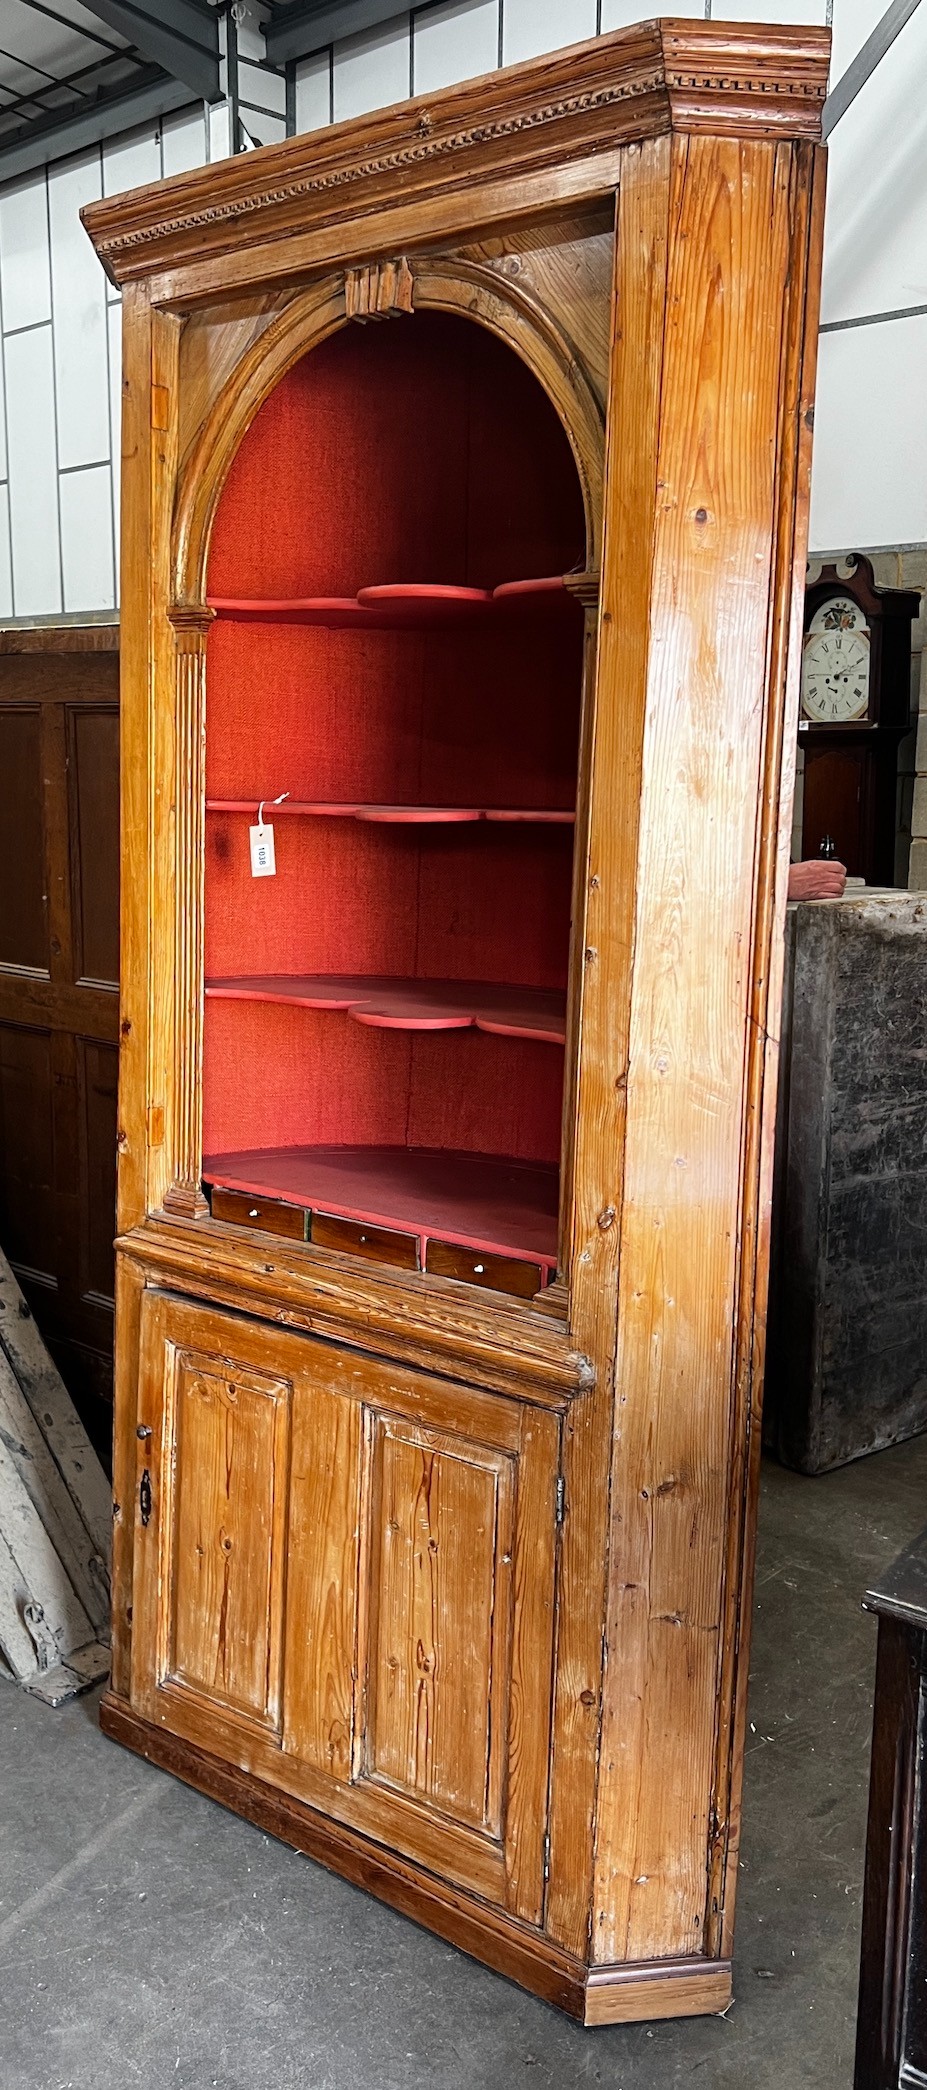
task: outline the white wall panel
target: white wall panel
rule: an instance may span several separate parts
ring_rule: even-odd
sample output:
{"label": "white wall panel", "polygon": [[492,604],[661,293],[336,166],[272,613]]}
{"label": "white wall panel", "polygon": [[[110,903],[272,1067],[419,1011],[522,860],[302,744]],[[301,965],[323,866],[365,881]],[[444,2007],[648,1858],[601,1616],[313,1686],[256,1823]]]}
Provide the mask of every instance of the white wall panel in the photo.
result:
{"label": "white wall panel", "polygon": [[238,10],[237,41],[239,60],[262,61],[267,55],[261,25],[262,16],[266,18],[267,10],[263,5],[252,5],[246,0],[246,4]]}
{"label": "white wall panel", "polygon": [[4,330],[8,331],[49,320],[51,307],[46,177],[41,173],[0,193],[0,295],[2,302]]}
{"label": "white wall panel", "polygon": [[332,75],[334,118],[336,122],[385,106],[408,97],[410,90],[411,60],[411,37],[410,18],[407,12],[398,15],[376,31],[343,40],[333,46]]}
{"label": "white wall panel", "polygon": [[823,335],[820,344],[812,478],[811,547],[815,551],[927,543],[927,412],[925,408],[925,373],[927,369],[927,317],[887,322]]}
{"label": "white wall panel", "polygon": [[54,614],[62,609],[61,595],[53,363],[51,330],[49,326],[9,337],[5,343],[14,604],[15,615]]}
{"label": "white wall panel", "polygon": [[106,333],[106,280],[78,215],[81,206],[101,196],[100,150],[90,153],[51,169],[48,176],[51,238],[53,314],[59,466],[71,467],[109,459],[109,412]]}
{"label": "white wall panel", "polygon": [[921,5],[834,130],[829,155],[822,318],[827,321],[927,303],[927,8]]}
{"label": "white wall panel", "polygon": [[[602,0],[601,11],[601,29],[602,33],[634,25],[643,19],[653,19],[660,11],[654,8],[649,12],[641,6],[641,0]],[[704,18],[706,10],[703,0],[681,0],[677,6],[674,0],[672,18]]]}
{"label": "white wall panel", "polygon": [[162,159],[164,176],[169,177],[203,166],[207,159],[205,125],[201,106],[164,119],[162,127]]}
{"label": "white wall panel", "polygon": [[125,134],[118,138],[106,141],[103,146],[103,190],[105,195],[112,196],[124,191],[160,180],[162,169],[160,125],[153,123],[145,127]]}
{"label": "white wall panel", "polygon": [[65,611],[106,609],[116,606],[113,564],[113,516],[111,472],[109,464],[60,475],[61,544]]}
{"label": "white wall panel", "polygon": [[240,57],[239,68],[239,99],[252,107],[266,110],[285,118],[286,84],[282,75]]}
{"label": "white wall panel", "polygon": [[283,142],[287,134],[285,119],[242,101],[239,106],[239,117],[242,130],[245,135],[245,150]]}
{"label": "white wall panel", "polygon": [[711,19],[761,23],[794,24],[798,26],[824,26],[826,22],[826,0],[711,0]]}
{"label": "white wall panel", "polygon": [[[0,342],[0,481],[6,481],[8,477],[6,403],[5,396],[4,361],[2,344]],[[0,492],[0,506],[5,502],[5,495]]]}
{"label": "white wall panel", "polygon": [[0,619],[7,619],[13,615],[11,548],[9,508],[7,486],[0,486]]}
{"label": "white wall panel", "polygon": [[413,40],[413,90],[416,94],[433,92],[462,80],[494,70],[499,64],[499,0],[445,0],[445,4],[431,8],[415,18]]}
{"label": "white wall panel", "polygon": [[308,132],[329,124],[331,120],[331,53],[326,51],[313,57],[298,67],[296,75],[296,132]]}
{"label": "white wall panel", "polygon": [[887,0],[834,0],[832,27],[832,58],[831,83],[839,81],[858,51],[877,25],[886,9]]}
{"label": "white wall panel", "polygon": [[108,307],[108,354],[110,401],[111,453],[113,472],[114,528],[117,575],[118,582],[121,470],[122,372],[122,314],[121,303]]}
{"label": "white wall panel", "polygon": [[597,0],[502,0],[503,42],[503,64],[509,64],[595,36],[597,29]]}
{"label": "white wall panel", "polygon": [[208,117],[208,158],[211,163],[230,156],[231,150],[230,115],[228,104],[223,101],[210,106]]}

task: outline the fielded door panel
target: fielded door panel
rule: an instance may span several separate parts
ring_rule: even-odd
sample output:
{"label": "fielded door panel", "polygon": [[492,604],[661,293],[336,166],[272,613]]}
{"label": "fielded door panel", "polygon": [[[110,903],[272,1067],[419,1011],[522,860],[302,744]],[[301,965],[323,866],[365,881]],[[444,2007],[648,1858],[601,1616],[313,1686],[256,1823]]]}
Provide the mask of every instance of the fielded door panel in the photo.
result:
{"label": "fielded door panel", "polygon": [[139,1713],[534,1921],[541,1917],[551,1681],[558,1419],[521,1403],[457,1386],[151,1290],[143,1303],[132,1698]]}
{"label": "fielded door panel", "polygon": [[95,630],[0,634],[0,765],[5,807],[0,840],[0,1240],[89,1431],[108,1455],[111,1427],[119,998],[119,635],[100,626]]}

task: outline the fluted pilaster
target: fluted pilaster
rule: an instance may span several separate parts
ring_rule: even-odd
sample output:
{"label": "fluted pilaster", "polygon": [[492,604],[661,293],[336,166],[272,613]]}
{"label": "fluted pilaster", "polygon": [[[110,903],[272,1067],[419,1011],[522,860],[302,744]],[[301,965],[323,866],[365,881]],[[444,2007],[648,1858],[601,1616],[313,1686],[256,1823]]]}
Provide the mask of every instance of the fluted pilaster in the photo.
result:
{"label": "fluted pilaster", "polygon": [[174,984],[172,1098],[170,1117],[171,1179],[163,1201],[167,1210],[189,1218],[203,1217],[209,1210],[202,1188],[202,1106],[205,791],[205,695],[207,634],[215,612],[202,606],[175,606],[169,613],[176,640],[175,750],[174,759]]}

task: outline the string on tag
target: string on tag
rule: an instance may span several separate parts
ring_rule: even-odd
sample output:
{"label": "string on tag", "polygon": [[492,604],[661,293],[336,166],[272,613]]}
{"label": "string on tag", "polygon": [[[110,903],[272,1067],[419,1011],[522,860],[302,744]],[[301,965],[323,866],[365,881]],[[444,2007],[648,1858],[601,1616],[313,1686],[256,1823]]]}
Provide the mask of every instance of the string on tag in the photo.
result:
{"label": "string on tag", "polygon": [[288,791],[285,791],[276,798],[270,801],[262,799],[259,804],[257,822],[258,831],[263,831],[263,812],[265,803],[269,803],[276,806],[282,804],[290,795]]}
{"label": "string on tag", "polygon": [[286,791],[272,801],[261,800],[258,807],[257,824],[249,829],[251,872],[253,877],[272,877],[276,874],[274,833],[273,825],[264,826],[264,804],[281,805],[290,794]]}

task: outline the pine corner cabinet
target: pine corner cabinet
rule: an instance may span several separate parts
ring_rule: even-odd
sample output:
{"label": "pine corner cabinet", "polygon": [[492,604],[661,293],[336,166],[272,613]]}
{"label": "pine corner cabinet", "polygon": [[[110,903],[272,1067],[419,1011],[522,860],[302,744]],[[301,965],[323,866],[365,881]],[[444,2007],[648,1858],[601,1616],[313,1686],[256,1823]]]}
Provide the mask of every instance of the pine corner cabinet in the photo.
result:
{"label": "pine corner cabinet", "polygon": [[123,300],[123,908],[115,1473],[115,1639],[105,1730],[589,2024],[722,2010],[728,2000],[744,1729],[779,1003],[821,242],[827,32],[685,20],[643,26],[90,207],[85,224]]}

